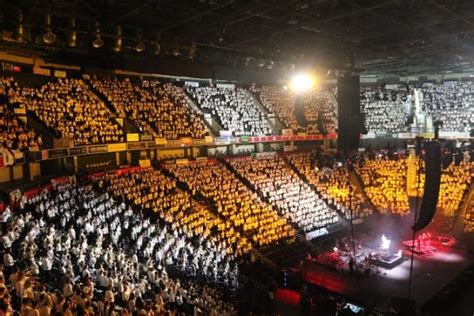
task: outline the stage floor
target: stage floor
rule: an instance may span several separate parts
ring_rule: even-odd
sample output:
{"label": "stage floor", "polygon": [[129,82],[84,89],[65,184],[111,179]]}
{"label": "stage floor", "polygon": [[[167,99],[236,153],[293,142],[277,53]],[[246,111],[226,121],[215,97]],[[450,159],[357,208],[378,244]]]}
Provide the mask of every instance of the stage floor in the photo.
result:
{"label": "stage floor", "polygon": [[[377,272],[366,276],[359,274],[350,275],[348,265],[344,265],[338,271],[316,263],[308,261],[304,270],[304,280],[313,284],[350,297],[365,304],[379,304],[393,297],[408,298],[408,293],[410,266],[410,255],[409,251],[403,251],[404,261],[396,267],[389,269],[379,267]],[[436,244],[437,252],[433,255],[428,257],[415,255],[414,260],[412,296],[418,307],[425,303],[465,269],[474,262],[473,258],[457,249]],[[371,248],[362,248],[361,251],[369,251]],[[400,242],[399,249],[405,249]]]}

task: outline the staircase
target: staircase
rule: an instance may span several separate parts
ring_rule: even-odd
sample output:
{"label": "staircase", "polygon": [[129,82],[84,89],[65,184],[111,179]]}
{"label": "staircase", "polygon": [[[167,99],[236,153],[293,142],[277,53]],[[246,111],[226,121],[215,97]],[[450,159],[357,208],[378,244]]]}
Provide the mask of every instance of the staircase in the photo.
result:
{"label": "staircase", "polygon": [[368,197],[364,189],[363,188],[362,180],[358,174],[353,170],[350,170],[349,173],[350,179],[350,183],[353,184],[356,188],[356,193],[361,194],[366,202],[374,212],[377,212],[378,210],[372,202]]}
{"label": "staircase", "polygon": [[28,111],[27,114],[27,126],[33,130],[38,134],[42,136],[41,137],[43,141],[43,147],[46,148],[53,148],[54,146],[54,139],[58,137],[56,133],[53,129],[48,127],[38,118],[34,112]]}
{"label": "staircase", "polygon": [[244,91],[252,98],[252,99],[255,105],[267,116],[267,120],[271,127],[273,131],[273,135],[281,135],[281,131],[286,128],[279,120],[275,114],[273,112],[274,118],[273,117],[274,122],[272,122],[272,120],[268,118],[268,115],[272,113],[268,109],[264,107],[257,96],[253,93],[247,90]]}
{"label": "staircase", "polygon": [[[221,219],[226,223],[227,219],[222,217],[218,211],[214,201],[213,200],[202,195],[201,193],[193,194],[191,190],[188,185],[184,182],[180,181],[174,174],[164,168],[160,168],[160,171],[166,176],[170,178],[175,180],[177,187],[183,191],[187,192],[195,201],[203,203],[208,206],[210,210],[214,213],[214,215]],[[252,254],[268,267],[274,270],[279,271],[280,267],[276,265],[273,261],[269,259],[254,247],[251,251]],[[245,235],[242,229],[239,229],[239,233],[243,236]]]}
{"label": "staircase", "polygon": [[[117,111],[114,105],[110,102],[106,96],[101,93],[96,89],[95,88],[90,80],[84,80],[88,86],[88,87],[106,106],[109,109],[110,113],[110,117],[119,125],[116,120],[116,117]],[[125,133],[139,133],[139,131],[125,116],[123,119],[123,124],[122,129],[123,129]]]}
{"label": "staircase", "polygon": [[209,123],[205,117],[203,112],[183,89],[183,94],[190,108],[200,116],[205,125],[212,135],[218,136],[220,135],[220,131],[224,129],[223,128],[211,115],[211,123]]}
{"label": "staircase", "polygon": [[323,200],[323,201],[338,213],[339,221],[341,221],[345,226],[348,222],[348,220],[344,218],[343,214],[342,214],[338,211],[336,206],[332,203],[329,202],[328,199],[324,198],[320,195],[320,193],[316,187],[308,181],[308,180],[305,175],[302,174],[289,160],[285,155],[280,155],[280,156],[284,161],[286,164],[299,178],[302,181],[306,184],[315,192],[319,199]]}

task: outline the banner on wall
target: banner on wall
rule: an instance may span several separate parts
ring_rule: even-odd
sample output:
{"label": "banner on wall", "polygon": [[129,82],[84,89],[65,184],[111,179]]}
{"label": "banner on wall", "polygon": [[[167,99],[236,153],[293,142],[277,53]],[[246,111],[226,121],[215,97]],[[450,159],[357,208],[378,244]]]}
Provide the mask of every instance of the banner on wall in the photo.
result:
{"label": "banner on wall", "polygon": [[177,165],[187,165],[189,162],[189,160],[187,159],[177,159],[176,162]]}
{"label": "banner on wall", "polygon": [[139,138],[139,134],[137,133],[127,133],[126,138],[127,142],[135,142],[140,140]]}
{"label": "banner on wall", "polygon": [[33,70],[33,74],[47,76],[51,76],[51,70],[49,69],[42,68],[38,67],[34,67]]}
{"label": "banner on wall", "polygon": [[61,78],[66,78],[67,76],[67,75],[66,71],[59,70],[55,70],[54,73],[54,77]]}
{"label": "banner on wall", "polygon": [[4,165],[3,155],[4,154],[0,153],[0,168],[5,166]]}
{"label": "banner on wall", "polygon": [[164,146],[168,143],[167,142],[166,138],[156,138],[155,141],[156,144],[160,146]]}
{"label": "banner on wall", "polygon": [[213,136],[205,136],[205,143],[213,143],[214,141],[214,140]]}
{"label": "banner on wall", "polygon": [[151,167],[151,163],[150,159],[140,159],[139,162],[139,166],[143,168],[147,168]]}
{"label": "banner on wall", "polygon": [[193,139],[190,137],[183,137],[180,139],[180,143],[183,145],[187,145],[188,146],[193,144]]}
{"label": "banner on wall", "polygon": [[87,147],[76,147],[69,149],[69,151],[70,155],[74,156],[85,155],[87,154]]}
{"label": "banner on wall", "polygon": [[126,143],[118,143],[114,144],[108,144],[107,147],[107,151],[110,152],[126,151],[127,148]]}

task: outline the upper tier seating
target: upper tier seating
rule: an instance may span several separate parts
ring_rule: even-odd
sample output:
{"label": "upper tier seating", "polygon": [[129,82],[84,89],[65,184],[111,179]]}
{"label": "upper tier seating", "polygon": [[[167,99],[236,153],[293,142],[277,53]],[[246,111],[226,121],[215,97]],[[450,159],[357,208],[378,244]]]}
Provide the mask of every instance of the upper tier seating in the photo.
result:
{"label": "upper tier seating", "polygon": [[208,112],[214,116],[222,127],[226,130],[232,131],[235,136],[246,135],[254,136],[257,135],[268,135],[272,134],[272,130],[264,112],[260,109],[249,92],[241,88],[194,87],[186,86],[186,90],[201,109]]}
{"label": "upper tier seating", "polygon": [[125,117],[129,120],[137,127],[140,132],[168,139],[177,139],[181,137],[204,138],[208,133],[204,124],[197,114],[190,107],[183,91],[180,87],[169,83],[163,84],[156,81],[143,81],[135,83],[129,79],[115,79],[109,79],[93,80],[92,83],[95,89],[104,95],[115,108],[119,116]]}
{"label": "upper tier seating", "polygon": [[38,135],[31,129],[27,127],[25,122],[17,117],[13,108],[18,101],[16,97],[18,93],[19,88],[16,82],[11,78],[6,78],[0,77],[0,149],[1,147],[13,150],[19,150],[21,151],[30,148],[38,148],[42,147],[43,143],[40,135]]}
{"label": "upper tier seating", "polygon": [[450,81],[440,84],[435,84],[427,83],[423,84],[421,90],[423,95],[421,105],[423,111],[433,116],[433,121],[439,120],[444,123],[440,130],[455,132],[469,132],[474,125],[474,83],[470,81],[458,82],[460,81]]}
{"label": "upper tier seating", "polygon": [[400,86],[396,89],[388,89],[376,87],[361,87],[360,95],[361,111],[363,113],[365,120],[365,126],[368,132],[382,132],[391,134],[408,131],[408,117],[413,98],[410,94],[411,92],[404,86]]}
{"label": "upper tier seating", "polygon": [[124,134],[122,128],[114,121],[110,117],[110,112],[103,102],[92,92],[84,81],[80,79],[59,79],[56,81],[52,81],[43,86],[39,89],[25,89],[22,93],[27,110],[34,112],[37,117],[48,127],[54,129],[58,137],[73,139],[75,146],[94,144],[124,142]]}
{"label": "upper tier seating", "polygon": [[[301,132],[305,132],[309,134],[328,133],[336,131],[337,127],[337,104],[334,97],[330,91],[322,90],[318,90],[304,94],[301,100],[297,100],[298,96],[292,92],[276,86],[267,86],[257,87],[253,86],[251,91],[257,94],[262,104],[269,111],[275,114],[282,123],[288,128]],[[303,112],[304,116],[308,123],[308,126],[301,126],[298,122],[296,118],[295,110],[297,102],[302,102],[304,106]]]}

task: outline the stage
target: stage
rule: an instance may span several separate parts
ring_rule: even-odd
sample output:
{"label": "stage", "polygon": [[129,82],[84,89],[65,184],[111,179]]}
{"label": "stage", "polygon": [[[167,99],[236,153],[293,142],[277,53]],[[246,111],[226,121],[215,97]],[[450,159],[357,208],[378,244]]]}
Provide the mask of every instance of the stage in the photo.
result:
{"label": "stage", "polygon": [[[304,281],[351,298],[367,305],[378,305],[388,301],[393,297],[407,298],[410,269],[410,250],[400,242],[392,246],[402,250],[400,256],[395,252],[385,258],[377,266],[373,259],[370,272],[365,271],[362,265],[351,274],[346,258],[334,266],[322,264],[316,260],[307,260],[302,271]],[[461,250],[439,243],[434,240],[433,245],[437,250],[429,256],[414,254],[412,298],[416,301],[417,307],[421,306],[437,293],[452,280],[474,262],[473,258]],[[375,248],[363,246],[357,248],[358,257],[357,261],[361,262]],[[380,238],[365,236],[371,240]]]}
{"label": "stage", "polygon": [[[367,220],[362,224],[355,226],[356,245],[358,269],[351,275],[348,263],[352,252],[351,234],[349,229],[323,242],[314,242],[318,255],[307,256],[308,260],[293,267],[300,270],[295,275],[300,279],[293,284],[312,284],[316,290],[322,288],[350,299],[362,306],[371,307],[377,306],[383,308],[389,306],[393,298],[408,299],[408,292],[410,269],[411,244],[403,243],[411,238],[412,234],[411,227],[413,219],[409,216],[398,216],[376,215]],[[431,234],[430,242],[417,244],[431,246],[436,249],[428,255],[420,253],[414,255],[412,297],[417,307],[421,307],[437,294],[443,291],[445,287],[470,266],[474,264],[474,255],[472,249],[464,242],[459,242],[450,235],[451,227],[444,224],[440,218],[437,223],[433,223],[433,228],[425,231]],[[282,315],[293,315],[299,307],[298,302],[300,288],[285,288],[278,292],[276,300],[279,305],[284,305],[283,309],[289,308],[294,312],[282,313]],[[370,273],[366,273],[362,262],[373,253],[381,250],[381,237],[384,233],[391,241],[388,257],[382,258],[389,266],[377,265],[372,261]],[[327,254],[324,262],[317,260],[321,254]],[[347,247],[340,247],[341,239],[346,239]],[[341,252],[344,256],[334,255],[336,251]]]}

